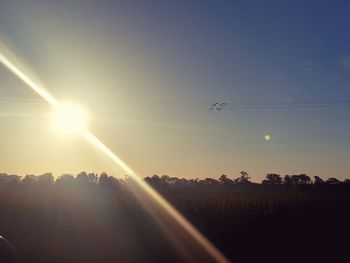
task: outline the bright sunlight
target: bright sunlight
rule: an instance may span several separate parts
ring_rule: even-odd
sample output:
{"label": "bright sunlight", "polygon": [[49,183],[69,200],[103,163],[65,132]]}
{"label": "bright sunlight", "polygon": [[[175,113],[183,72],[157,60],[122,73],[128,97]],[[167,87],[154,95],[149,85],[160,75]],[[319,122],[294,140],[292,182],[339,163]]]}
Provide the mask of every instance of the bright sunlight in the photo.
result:
{"label": "bright sunlight", "polygon": [[58,107],[54,108],[52,115],[52,121],[55,128],[59,131],[65,133],[76,133],[80,132],[85,129],[88,121],[88,116],[86,112],[82,108],[75,104],[65,102],[67,103],[63,103]]}

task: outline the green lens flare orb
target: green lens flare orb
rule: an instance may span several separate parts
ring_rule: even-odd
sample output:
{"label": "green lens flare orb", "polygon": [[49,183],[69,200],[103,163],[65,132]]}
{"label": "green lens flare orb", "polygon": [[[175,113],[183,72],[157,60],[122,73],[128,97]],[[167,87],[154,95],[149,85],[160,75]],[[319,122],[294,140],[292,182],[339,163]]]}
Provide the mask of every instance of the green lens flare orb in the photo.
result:
{"label": "green lens flare orb", "polygon": [[270,141],[271,139],[271,135],[267,134],[264,136],[265,141]]}

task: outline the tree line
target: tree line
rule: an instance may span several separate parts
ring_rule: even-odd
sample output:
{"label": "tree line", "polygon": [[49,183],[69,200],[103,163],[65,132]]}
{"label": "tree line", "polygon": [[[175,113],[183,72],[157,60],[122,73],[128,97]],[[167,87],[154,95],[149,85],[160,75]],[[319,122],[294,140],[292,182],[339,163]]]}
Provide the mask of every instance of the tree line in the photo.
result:
{"label": "tree line", "polygon": [[[350,179],[346,179],[342,181],[334,177],[331,177],[325,180],[317,176],[311,177],[305,174],[286,175],[282,176],[276,173],[270,173],[259,183],[252,182],[249,173],[245,171],[241,171],[239,177],[231,179],[228,175],[222,174],[218,179],[210,178],[198,179],[200,178],[190,179],[173,177],[166,175],[158,175],[148,176],[143,179],[157,189],[163,190],[172,189],[203,189],[207,190],[226,189],[226,190],[233,189],[276,189],[283,188],[285,189],[301,187],[311,187],[315,188],[319,187],[340,186],[350,186]],[[88,173],[83,171],[76,175],[68,174],[64,174],[56,178],[50,173],[45,173],[41,175],[27,175],[23,177],[16,175],[12,175],[5,173],[0,173],[0,188],[5,188],[19,186],[30,188],[32,187],[49,186],[66,187],[99,185],[103,187],[121,187],[129,184],[133,181],[127,175],[122,178],[111,176],[104,172],[99,175],[96,173]]]}
{"label": "tree line", "polygon": [[[301,174],[281,175],[269,172],[260,183],[252,182],[248,172],[243,171],[236,177],[223,174],[215,178],[194,178],[190,179],[159,175],[148,176],[143,179],[158,190],[162,195],[168,201],[234,262],[286,262],[286,257],[292,262],[342,262],[338,259],[347,256],[347,243],[343,242],[350,234],[349,220],[350,188],[350,179],[340,180],[333,177],[326,179]],[[52,262],[54,257],[54,262],[101,262],[101,258],[124,262],[169,262],[169,257],[174,258],[174,262],[180,262],[167,246],[167,241],[163,236],[162,228],[155,224],[159,218],[150,213],[149,206],[143,206],[133,189],[128,188],[134,184],[130,177],[117,178],[104,173],[100,174],[81,172],[75,175],[65,174],[55,178],[52,173],[22,176],[0,173],[0,233],[13,243],[20,256],[21,262]],[[131,245],[124,246],[118,245],[126,243]],[[135,254],[135,247],[139,248]]]}

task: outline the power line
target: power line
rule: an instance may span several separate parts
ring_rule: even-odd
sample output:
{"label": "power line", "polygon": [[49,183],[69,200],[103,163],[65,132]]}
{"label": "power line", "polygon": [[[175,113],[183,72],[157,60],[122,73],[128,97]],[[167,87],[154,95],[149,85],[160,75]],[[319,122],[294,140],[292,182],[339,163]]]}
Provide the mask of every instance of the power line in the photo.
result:
{"label": "power line", "polygon": [[[209,109],[210,111],[243,110],[256,109],[260,110],[269,109],[307,109],[330,108],[343,108],[350,107],[350,100],[285,100],[263,101],[246,101],[242,102],[236,101],[219,101],[214,103],[210,103],[203,101],[190,101],[172,100],[134,99],[122,99],[115,102],[108,100],[96,100],[90,101],[87,103],[98,104],[110,104],[123,107],[128,106],[135,108],[146,106],[151,106],[181,109]],[[0,97],[0,102],[35,103],[42,103],[42,101],[36,98],[20,96],[11,96],[7,97]]]}

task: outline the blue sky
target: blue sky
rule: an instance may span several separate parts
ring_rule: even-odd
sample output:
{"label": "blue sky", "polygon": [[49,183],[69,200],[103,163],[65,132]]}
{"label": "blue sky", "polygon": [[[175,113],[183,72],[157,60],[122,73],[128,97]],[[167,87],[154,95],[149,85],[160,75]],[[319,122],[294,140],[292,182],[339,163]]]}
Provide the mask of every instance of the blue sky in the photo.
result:
{"label": "blue sky", "polygon": [[[320,101],[350,100],[349,84],[350,80],[350,5],[345,1],[104,1],[52,1],[5,1],[0,4],[0,30],[2,41],[26,64],[54,95],[61,99],[75,100],[87,107],[93,116],[91,124],[93,130],[142,175],[165,174],[182,177],[214,177],[224,173],[234,177],[242,170],[248,170],[257,181],[268,172],[291,173],[305,172],[310,175],[346,177],[349,170],[349,108],[337,107],[314,109],[252,109],[240,110],[226,109],[219,113],[208,111],[210,104],[219,101],[234,103],[313,100]],[[35,100],[36,96],[20,84],[5,70],[1,69],[0,95],[3,101],[0,106],[3,116],[9,113],[30,113],[28,118],[1,118],[3,134],[10,123],[16,132],[1,136],[7,140],[1,157],[12,147],[23,153],[4,160],[1,164],[8,172],[25,173],[41,173],[51,169],[57,175],[67,170],[74,172],[87,169],[99,171],[105,170],[118,173],[79,142],[71,143],[71,155],[75,157],[65,161],[66,152],[59,144],[66,140],[77,141],[71,138],[59,138],[47,129],[35,143],[36,147],[42,147],[47,159],[32,166],[35,155],[30,151],[31,133],[22,134],[24,128],[34,132],[36,125],[47,126],[44,116],[48,109],[40,101],[25,103],[13,99],[27,97]],[[21,146],[9,143],[19,137],[24,137]],[[264,134],[271,134],[272,140],[268,143],[264,141]]]}

